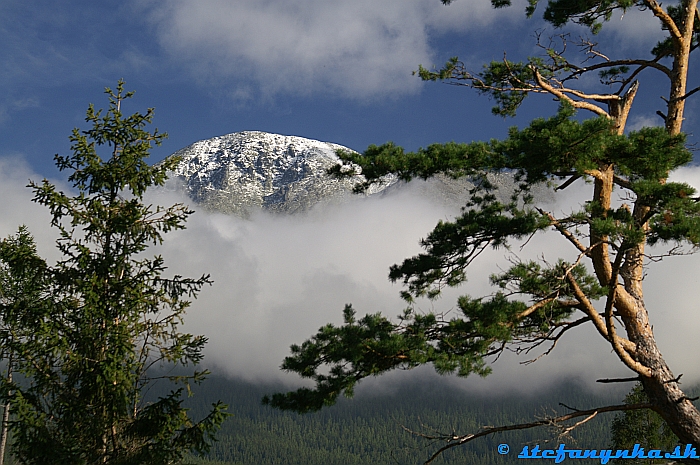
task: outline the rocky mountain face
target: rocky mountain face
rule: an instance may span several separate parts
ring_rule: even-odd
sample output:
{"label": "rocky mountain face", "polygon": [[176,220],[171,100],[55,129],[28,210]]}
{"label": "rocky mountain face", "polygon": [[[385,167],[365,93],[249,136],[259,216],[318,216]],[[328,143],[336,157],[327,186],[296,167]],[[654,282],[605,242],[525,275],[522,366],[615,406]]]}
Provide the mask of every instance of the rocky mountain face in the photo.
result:
{"label": "rocky mountain face", "polygon": [[[337,150],[351,150],[340,145],[292,136],[286,136],[261,132],[245,131],[199,141],[176,152],[183,159],[170,177],[181,180],[192,200],[208,209],[243,216],[258,208],[275,212],[293,213],[307,210],[320,202],[341,201],[349,196],[353,186],[365,178],[356,176],[340,180],[326,174],[327,169],[338,163]],[[375,186],[367,195],[376,194],[397,181],[388,177],[385,182]]]}
{"label": "rocky mountain face", "polygon": [[[353,151],[341,145],[298,137],[251,131],[245,131],[226,135],[196,142],[176,152],[183,159],[170,176],[182,183],[190,198],[205,209],[245,217],[257,209],[282,213],[294,213],[306,211],[320,203],[342,202],[350,198],[355,184],[365,179],[360,175],[342,179],[330,177],[326,171],[340,161],[335,152],[339,150]],[[410,188],[420,195],[442,204],[458,208],[463,206],[472,186],[468,178],[454,179],[444,176],[436,176],[428,181],[413,181]],[[494,173],[489,178],[499,187],[497,196],[507,200],[515,187],[512,173]],[[407,186],[393,177],[387,177],[384,181],[373,186],[367,195],[385,194]],[[533,190],[533,194],[541,198],[551,197],[551,192],[544,185]]]}

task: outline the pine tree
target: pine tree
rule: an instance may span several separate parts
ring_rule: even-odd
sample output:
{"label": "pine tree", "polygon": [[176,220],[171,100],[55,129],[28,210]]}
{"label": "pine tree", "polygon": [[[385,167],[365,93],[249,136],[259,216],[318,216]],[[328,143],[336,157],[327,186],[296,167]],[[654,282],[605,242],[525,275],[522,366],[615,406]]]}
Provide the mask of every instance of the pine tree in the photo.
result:
{"label": "pine tree", "polygon": [[[13,302],[1,308],[4,321],[21,314],[14,324],[18,336],[2,341],[15,356],[14,368],[26,382],[4,381],[3,397],[12,404],[13,452],[22,464],[64,463],[77,464],[169,464],[179,462],[188,451],[205,452],[224,418],[226,406],[218,402],[204,419],[194,422],[183,405],[185,391],[190,392],[190,383],[203,381],[206,370],[183,376],[162,368],[200,363],[206,338],[179,332],[186,308],[204,285],[212,283],[207,275],[198,279],[162,276],[166,269],[162,256],[146,257],[147,247],[162,243],[164,233],[183,228],[190,211],[180,204],[165,208],[143,204],[146,189],[165,184],[166,172],[178,162],[174,158],[152,167],[145,160],[153,144],[159,144],[166,135],[144,130],[153,118],[153,110],[124,117],[120,105],[134,93],[124,91],[124,81],[120,81],[115,92],[107,88],[110,104],[106,114],[89,106],[86,119],[91,126],[87,131],[73,130],[70,156],[55,155],[56,167],[69,172],[68,180],[76,191],[73,196],[60,191],[48,181],[30,184],[36,202],[47,207],[52,215],[51,225],[59,231],[57,246],[63,257],[55,266],[45,268],[40,300]],[[146,399],[146,392],[158,381],[176,383],[170,393],[154,399]],[[29,253],[30,259],[43,263],[35,254]],[[106,160],[97,153],[107,149]]]}
{"label": "pine tree", "polygon": [[[654,449],[672,451],[678,443],[678,439],[670,430],[668,426],[658,414],[650,410],[630,410],[616,416],[612,423],[611,430],[612,439],[611,450],[632,450],[636,444],[643,444],[647,450]],[[641,384],[637,384],[626,397],[624,403],[630,405],[649,402]],[[649,459],[614,459],[610,462],[619,465],[627,464],[631,465],[642,464],[666,464],[669,460]]]}
{"label": "pine tree", "polygon": [[[700,204],[696,189],[687,184],[667,181],[670,172],[693,160],[681,131],[686,100],[700,89],[687,90],[690,55],[698,46],[698,0],[681,0],[665,7],[655,0],[548,0],[543,18],[557,28],[573,23],[597,33],[612,16],[635,7],[657,18],[667,37],[653,48],[651,57],[615,59],[587,37],[574,42],[565,34],[535,38],[542,54],[519,62],[505,59],[486,64],[481,72],[472,72],[457,58],[451,58],[441,70],[418,69],[421,79],[467,86],[496,100],[495,115],[512,116],[530,94],[548,94],[561,102],[557,115],[536,119],[523,129],[511,128],[507,139],[484,142],[435,144],[410,154],[392,143],[369,147],[363,155],[340,153],[343,163],[330,171],[338,177],[361,171],[368,180],[355,188],[360,192],[389,172],[406,181],[442,174],[473,179],[474,185],[463,213],[452,221],[441,221],[421,242],[424,252],[390,268],[389,280],[405,284],[401,295],[410,305],[397,322],[377,313],[357,319],[352,306],[346,306],[342,326],[327,325],[303,344],[294,346],[281,367],[314,381],[316,386],[264,399],[278,408],[306,412],[334,403],[340,394],[351,395],[355,384],[369,376],[431,363],[439,373],[488,375],[492,369],[487,363],[507,349],[523,354],[538,347],[548,354],[571,328],[591,324],[601,338],[596,342],[610,348],[634,377],[612,381],[640,380],[649,401],[581,410],[527,424],[488,428],[473,434],[431,435],[447,444],[436,453],[494,432],[561,422],[604,412],[650,409],[659,414],[682,443],[700,447],[700,413],[685,393],[657,347],[643,293],[644,267],[653,259],[693,250],[700,245]],[[512,245],[544,231],[555,231],[577,254],[575,261],[516,261],[510,268],[490,278],[496,292],[486,297],[462,296],[457,302],[459,316],[416,312],[413,305],[417,297],[437,298],[446,286],[458,286],[466,280],[469,265],[484,249]],[[635,97],[642,87],[637,78],[649,72],[664,75],[669,85],[665,111],[658,111],[665,125],[624,132]],[[590,182],[590,198],[580,210],[563,216],[550,212],[531,195],[533,187],[548,183],[554,195],[575,183]],[[501,194],[490,173],[511,172],[517,182],[513,196]],[[591,74],[597,74],[605,90],[572,87]],[[530,0],[526,14],[533,15],[541,2]],[[491,0],[495,8],[510,6],[510,0]],[[595,117],[582,121],[577,111],[592,112]],[[571,41],[583,55],[571,57]],[[613,201],[613,193],[626,201],[618,206]]]}

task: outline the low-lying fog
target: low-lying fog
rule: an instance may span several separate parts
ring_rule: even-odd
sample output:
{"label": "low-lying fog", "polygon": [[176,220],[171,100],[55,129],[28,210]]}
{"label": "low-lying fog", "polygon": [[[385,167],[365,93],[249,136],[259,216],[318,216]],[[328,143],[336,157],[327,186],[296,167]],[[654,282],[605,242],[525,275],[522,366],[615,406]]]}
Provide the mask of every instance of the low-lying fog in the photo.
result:
{"label": "low-lying fog", "polygon": [[[296,376],[282,373],[278,367],[292,344],[303,342],[325,323],[341,323],[344,303],[352,303],[358,314],[379,312],[394,317],[405,307],[398,294],[402,287],[387,280],[389,266],[421,251],[417,241],[428,233],[439,219],[452,219],[459,209],[427,198],[415,184],[382,197],[356,198],[341,205],[325,205],[299,216],[275,216],[258,212],[246,220],[199,210],[190,217],[187,230],[167,234],[164,245],[151,250],[164,256],[170,272],[194,277],[210,272],[215,285],[206,287],[187,313],[185,329],[209,337],[205,362],[213,371],[254,381],[284,380],[291,386],[301,383]],[[697,355],[700,350],[700,319],[697,314],[699,256],[682,256],[650,264],[645,284],[646,301],[660,348],[676,375],[683,373],[686,384],[697,383],[700,377]],[[528,366],[517,363],[542,352],[525,357],[506,353],[493,367],[495,373],[484,379],[476,377],[450,381],[480,392],[535,389],[558,380],[577,378],[589,386],[598,378],[632,376],[591,327],[574,328],[559,343],[553,353]],[[0,236],[5,237],[16,232],[18,224],[27,224],[37,240],[40,253],[52,262],[59,257],[52,243],[57,233],[50,228],[46,209],[31,202],[32,192],[26,187],[27,179],[42,180],[18,158],[1,158],[0,165]],[[574,251],[556,232],[534,236],[523,250],[514,242],[510,250],[487,250],[475,261],[468,272],[469,282],[458,289],[448,290],[437,302],[420,301],[420,310],[450,311],[459,294],[484,295],[492,292],[488,285],[488,275],[508,266],[508,257],[543,258],[553,263],[558,257],[575,258]],[[578,181],[547,207],[556,214],[567,213],[584,201],[592,186]],[[189,201],[178,193],[161,191],[149,193],[147,201],[164,205]],[[432,376],[431,370],[421,369],[417,375],[396,372],[381,382],[369,381],[374,386],[390,387],[393,381]],[[672,178],[700,186],[700,168],[690,168],[676,172]]]}

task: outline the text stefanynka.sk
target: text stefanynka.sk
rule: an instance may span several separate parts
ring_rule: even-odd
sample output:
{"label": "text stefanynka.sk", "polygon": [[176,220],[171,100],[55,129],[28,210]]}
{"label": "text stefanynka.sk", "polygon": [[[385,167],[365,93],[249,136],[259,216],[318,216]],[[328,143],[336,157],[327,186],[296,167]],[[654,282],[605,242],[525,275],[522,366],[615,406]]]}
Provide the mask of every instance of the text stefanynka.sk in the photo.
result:
{"label": "text stefanynka.sk", "polygon": [[[580,449],[566,448],[565,444],[560,444],[557,449],[540,449],[540,445],[536,445],[531,448],[525,445],[517,457],[521,459],[547,459],[554,460],[554,463],[560,463],[567,459],[599,459],[601,464],[606,464],[612,459],[696,459],[700,458],[696,453],[696,449],[688,443],[683,450],[681,446],[676,446],[673,452],[666,452],[656,449],[652,449],[647,452],[640,444],[635,444],[632,449],[617,450],[603,449]],[[506,444],[500,444],[498,447],[499,454],[504,455],[509,453],[509,446]]]}

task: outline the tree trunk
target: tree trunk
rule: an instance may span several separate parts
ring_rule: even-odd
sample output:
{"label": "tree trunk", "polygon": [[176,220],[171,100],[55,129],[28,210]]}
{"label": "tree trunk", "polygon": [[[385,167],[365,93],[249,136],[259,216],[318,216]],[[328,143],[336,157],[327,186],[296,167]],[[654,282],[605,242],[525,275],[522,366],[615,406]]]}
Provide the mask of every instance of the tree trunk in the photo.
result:
{"label": "tree trunk", "polygon": [[[10,409],[10,403],[8,399],[4,404],[2,423],[2,428],[0,434],[0,465],[4,465],[4,461],[7,441],[8,433],[8,428]],[[8,370],[7,381],[11,383],[12,381],[12,354],[8,358]]]}

